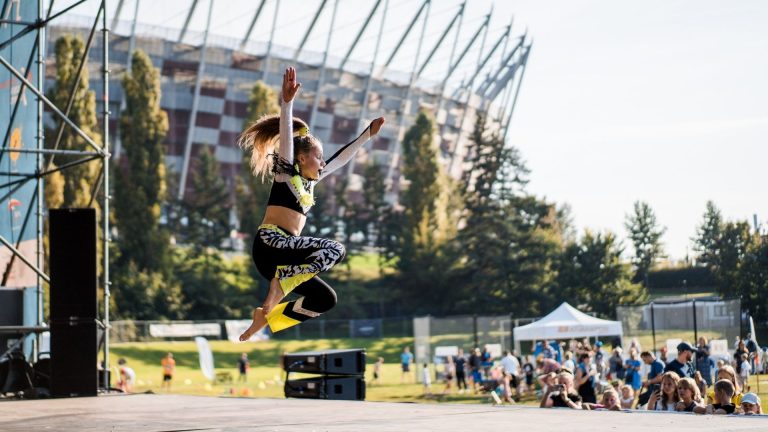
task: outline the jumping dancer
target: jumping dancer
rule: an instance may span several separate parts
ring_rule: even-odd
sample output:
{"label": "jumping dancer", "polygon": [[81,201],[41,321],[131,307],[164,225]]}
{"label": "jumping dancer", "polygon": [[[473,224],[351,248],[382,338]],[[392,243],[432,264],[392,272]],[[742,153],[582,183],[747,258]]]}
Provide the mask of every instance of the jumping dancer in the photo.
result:
{"label": "jumping dancer", "polygon": [[[344,146],[326,161],[323,157],[322,143],[310,133],[306,122],[292,116],[292,102],[301,84],[297,83],[295,68],[287,68],[283,78],[280,116],[265,116],[249,127],[239,138],[239,146],[252,153],[250,163],[253,173],[263,178],[270,171],[275,174],[264,218],[255,236],[253,247],[253,258],[260,274],[270,281],[268,294],[262,305],[253,311],[253,323],[240,337],[241,342],[247,340],[267,324],[274,333],[316,317],[332,308],[337,300],[335,291],[316,275],[328,270],[343,259],[345,252],[344,246],[334,240],[302,236],[301,232],[306,222],[306,215],[314,203],[313,191],[315,184],[347,163],[364,143],[378,133],[384,121],[383,117],[375,119],[355,140]],[[302,296],[294,301],[279,303],[291,291]],[[279,136],[277,153],[272,153]]]}

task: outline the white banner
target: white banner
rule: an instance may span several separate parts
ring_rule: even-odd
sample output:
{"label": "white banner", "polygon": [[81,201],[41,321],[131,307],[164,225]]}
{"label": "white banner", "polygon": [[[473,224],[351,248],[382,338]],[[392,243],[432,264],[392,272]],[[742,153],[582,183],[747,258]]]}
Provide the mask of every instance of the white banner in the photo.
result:
{"label": "white banner", "polygon": [[[249,327],[252,322],[251,320],[225,320],[225,326],[228,340],[232,342],[239,342],[239,336]],[[267,331],[267,326],[253,335],[248,341],[254,341],[269,340],[269,334]]]}
{"label": "white banner", "polygon": [[176,323],[172,324],[150,324],[149,328],[149,332],[152,337],[183,337],[206,336],[219,338],[221,335],[221,326],[217,323],[202,323],[198,324],[190,323]]}
{"label": "white banner", "polygon": [[198,349],[200,366],[203,374],[209,381],[214,381],[215,377],[214,362],[212,352],[206,338],[200,337],[196,337],[195,340]]}

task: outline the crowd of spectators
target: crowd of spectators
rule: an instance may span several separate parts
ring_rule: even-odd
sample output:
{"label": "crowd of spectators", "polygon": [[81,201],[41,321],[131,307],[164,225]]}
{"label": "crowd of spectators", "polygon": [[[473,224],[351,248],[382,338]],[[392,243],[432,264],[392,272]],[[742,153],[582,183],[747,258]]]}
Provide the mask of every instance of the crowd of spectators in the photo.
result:
{"label": "crowd of spectators", "polygon": [[678,344],[673,354],[663,347],[658,352],[642,350],[637,340],[632,340],[626,351],[615,340],[611,352],[606,352],[601,341],[591,344],[588,339],[559,344],[553,341],[534,342],[532,356],[520,357],[506,350],[501,358],[494,359],[486,349],[475,348],[467,358],[461,350],[457,356],[448,356],[444,364],[445,393],[453,392],[452,380],[456,379],[459,392],[492,392],[495,400],[512,403],[523,397],[537,397],[541,408],[555,407],[588,410],[638,410],[684,412],[699,414],[763,414],[759,396],[749,390],[749,377],[756,367],[756,346],[749,347],[750,339],[737,341],[732,362],[712,356],[706,338],[701,337],[696,347],[685,341]]}

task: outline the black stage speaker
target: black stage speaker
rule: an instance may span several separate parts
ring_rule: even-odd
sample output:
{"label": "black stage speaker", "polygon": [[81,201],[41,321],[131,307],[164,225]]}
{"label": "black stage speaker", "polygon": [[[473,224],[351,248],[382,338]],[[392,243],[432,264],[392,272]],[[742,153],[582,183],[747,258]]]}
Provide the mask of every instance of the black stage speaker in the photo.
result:
{"label": "black stage speaker", "polygon": [[97,292],[96,211],[90,207],[81,209],[50,209],[50,251],[49,255],[51,284],[50,291],[50,310],[52,322],[67,321],[71,318],[80,319],[95,319],[97,315]]}
{"label": "black stage speaker", "polygon": [[289,372],[314,373],[332,375],[360,375],[364,373],[366,360],[366,353],[364,349],[351,349],[349,350],[332,350],[312,352],[307,352],[289,353],[284,356],[284,371]]}
{"label": "black stage speaker", "polygon": [[[24,291],[21,289],[0,289],[0,326],[19,326],[23,325],[23,297]],[[19,340],[21,334],[6,334],[0,334],[0,354],[2,354],[15,343]],[[4,268],[0,268],[0,272],[4,271]],[[0,381],[0,386],[2,385],[2,381]]]}
{"label": "black stage speaker", "polygon": [[50,289],[51,365],[51,394],[56,397],[81,396],[95,396],[97,392],[97,292],[96,213],[94,208],[50,210]]}
{"label": "black stage speaker", "polygon": [[365,400],[365,383],[364,378],[360,376],[344,377],[339,377],[317,376],[319,377],[291,380],[287,380],[284,387],[285,397],[302,398],[344,400]]}

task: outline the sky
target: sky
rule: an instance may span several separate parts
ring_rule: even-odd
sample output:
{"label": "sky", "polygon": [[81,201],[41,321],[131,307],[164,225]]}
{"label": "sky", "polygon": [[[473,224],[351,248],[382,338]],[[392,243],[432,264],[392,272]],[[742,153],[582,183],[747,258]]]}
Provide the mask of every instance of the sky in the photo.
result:
{"label": "sky", "polygon": [[[595,0],[468,0],[457,44],[463,48],[493,6],[493,11],[485,46],[487,50],[511,21],[515,38],[526,32],[533,45],[508,138],[520,151],[531,173],[528,191],[558,204],[568,204],[578,230],[611,231],[625,239],[624,223],[636,200],[649,203],[666,232],[662,239],[667,255],[676,261],[692,255],[692,241],[708,200],[715,202],[727,220],[749,220],[756,214],[765,232],[768,227],[768,35],[768,1],[659,0],[629,1]],[[389,0],[383,28],[378,13],[351,56],[354,61],[384,63],[422,0]],[[278,46],[297,47],[321,0],[281,0],[274,40]],[[241,39],[259,2],[252,0],[215,0],[211,21],[213,34]],[[329,52],[343,55],[374,4],[374,0],[340,0]],[[192,0],[139,1],[139,24],[181,28]],[[460,0],[433,0],[420,59],[424,58],[458,10]],[[438,82],[444,77],[455,32],[451,32],[422,76]],[[324,50],[334,0],[329,1],[304,49],[319,52]],[[392,68],[410,72],[417,53],[418,26],[392,62]],[[276,0],[268,0],[250,39],[268,41]],[[454,85],[476,68],[480,42],[479,38],[449,81]],[[190,29],[203,30],[209,1],[200,0]],[[120,19],[131,20],[136,0],[125,0]],[[91,1],[76,13],[89,16],[98,2]],[[110,0],[108,16],[113,16],[117,2]],[[488,66],[497,67],[500,57]],[[381,33],[379,50],[374,49]]]}

